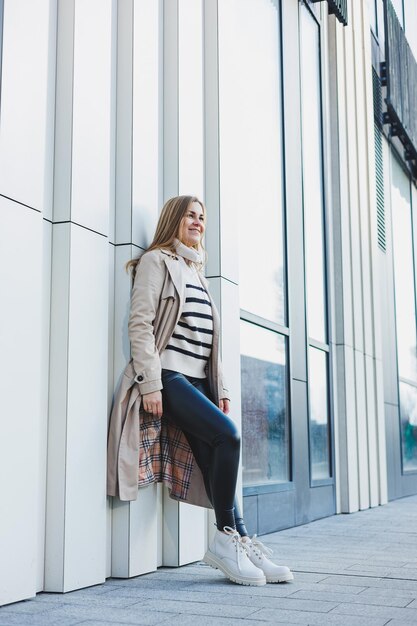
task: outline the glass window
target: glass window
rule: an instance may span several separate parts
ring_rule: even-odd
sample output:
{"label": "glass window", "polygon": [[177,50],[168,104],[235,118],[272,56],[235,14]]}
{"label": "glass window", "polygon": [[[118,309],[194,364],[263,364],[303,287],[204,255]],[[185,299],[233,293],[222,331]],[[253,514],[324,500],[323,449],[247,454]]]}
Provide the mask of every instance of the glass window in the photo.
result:
{"label": "glass window", "polygon": [[179,110],[179,194],[193,194],[202,199],[204,198],[204,144],[203,71],[203,15],[202,0],[179,0],[178,9],[179,14],[178,27],[179,54],[178,58]]}
{"label": "glass window", "polygon": [[316,480],[330,477],[330,461],[328,395],[327,382],[328,378],[327,371],[327,352],[311,347],[309,349],[309,389],[310,419],[310,444],[311,466],[311,476],[313,480]]}
{"label": "glass window", "polygon": [[402,450],[403,470],[417,470],[417,388],[404,382],[400,382],[399,393],[400,391],[400,408],[401,430]]}
{"label": "glass window", "polygon": [[[281,78],[280,73],[280,38],[277,2],[269,0],[219,0],[219,96],[220,118],[220,175],[222,216],[224,227],[239,231],[239,283],[241,308],[269,320],[285,324],[284,254],[283,233],[282,144]],[[262,256],[262,273],[254,261],[253,253]]]}
{"label": "glass window", "polygon": [[301,105],[302,115],[302,143],[303,189],[305,240],[305,253],[308,321],[309,337],[322,342],[326,342],[325,274],[324,257],[323,191],[322,180],[322,138],[321,105],[320,48],[318,24],[305,6],[301,4],[301,47],[302,91]]}
{"label": "glass window", "polygon": [[405,32],[407,40],[409,43],[415,59],[417,60],[417,0],[404,0],[405,26]]}
{"label": "glass window", "polygon": [[391,195],[393,238],[395,294],[398,366],[400,377],[417,382],[415,298],[413,263],[412,231],[410,197],[410,185],[409,180],[396,159],[392,158],[392,180]]}
{"label": "glass window", "polygon": [[376,4],[376,0],[368,0],[368,13],[369,11],[370,24],[371,28],[376,35],[377,33],[377,23]]}
{"label": "glass window", "polygon": [[392,4],[394,8],[398,19],[402,27],[404,27],[403,20],[403,0],[391,0]]}
{"label": "glass window", "polygon": [[286,339],[282,335],[242,320],[241,325],[241,377],[242,399],[243,481],[244,486],[285,482],[289,481],[289,426],[287,404],[287,368]]}

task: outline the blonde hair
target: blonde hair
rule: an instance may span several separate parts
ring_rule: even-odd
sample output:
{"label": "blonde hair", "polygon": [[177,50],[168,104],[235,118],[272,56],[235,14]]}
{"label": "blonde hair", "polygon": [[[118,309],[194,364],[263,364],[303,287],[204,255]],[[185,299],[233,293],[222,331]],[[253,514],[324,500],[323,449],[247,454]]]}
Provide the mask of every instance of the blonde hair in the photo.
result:
{"label": "blonde hair", "polygon": [[[165,248],[170,250],[175,253],[174,239],[179,237],[182,222],[190,206],[195,201],[201,206],[206,223],[206,209],[204,203],[195,196],[182,195],[170,198],[164,205],[160,214],[153,240],[150,245],[140,257],[130,260],[124,265],[127,272],[132,271],[132,280],[135,275],[137,266],[144,253],[159,248]],[[207,259],[207,254],[205,249],[201,242],[192,246],[202,256],[202,263],[196,263],[198,270],[201,270]]]}

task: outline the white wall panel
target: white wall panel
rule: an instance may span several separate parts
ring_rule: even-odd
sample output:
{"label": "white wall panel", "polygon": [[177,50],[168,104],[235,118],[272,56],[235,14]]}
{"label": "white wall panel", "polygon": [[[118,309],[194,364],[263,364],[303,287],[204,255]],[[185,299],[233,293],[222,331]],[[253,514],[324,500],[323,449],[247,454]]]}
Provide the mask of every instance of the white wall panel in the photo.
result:
{"label": "white wall panel", "polygon": [[203,5],[202,0],[179,0],[178,7],[178,46],[179,118],[178,122],[179,130],[179,180],[178,184],[179,194],[194,195],[204,200],[204,114],[203,97],[204,93],[203,72]]}
{"label": "white wall panel", "polygon": [[0,390],[2,401],[0,428],[0,484],[3,512],[0,518],[0,605],[34,596],[37,590],[38,563],[39,511],[42,496],[40,466],[42,421],[40,416],[41,398],[42,282],[42,221],[40,213],[0,197],[0,282],[3,296],[0,311]]}
{"label": "white wall panel", "polygon": [[359,482],[357,436],[356,409],[355,394],[351,391],[355,389],[354,364],[354,351],[350,346],[338,345],[334,348],[337,361],[337,390],[339,397],[338,431],[339,437],[337,442],[340,474],[340,504],[342,512],[353,512],[359,509]]}
{"label": "white wall panel", "polygon": [[202,559],[207,546],[206,541],[206,529],[207,509],[191,505],[181,502],[177,502],[169,497],[168,489],[165,487],[163,504],[164,514],[163,543],[163,565],[172,567],[179,566]]}
{"label": "white wall panel", "polygon": [[53,227],[50,391],[46,543],[45,589],[51,591],[66,591],[102,582],[105,577],[106,553],[106,480],[107,400],[108,280],[108,244],[106,238],[74,225],[58,224]]}
{"label": "white wall panel", "polygon": [[158,524],[157,487],[155,483],[139,490],[137,500],[130,502],[122,502],[117,498],[113,498],[112,543],[112,577],[131,577],[157,570],[157,546]]}
{"label": "white wall panel", "polygon": [[162,135],[160,128],[162,110],[161,71],[161,46],[159,33],[161,13],[159,0],[143,0],[134,3],[133,46],[133,109],[132,144],[132,242],[145,248],[150,244],[158,216],[159,205],[162,198],[161,189],[161,177]]}
{"label": "white wall panel", "polygon": [[115,241],[119,244],[131,242],[131,234],[132,218],[131,214],[132,192],[132,143],[133,85],[132,77],[133,65],[133,0],[127,0],[118,3],[117,28],[117,88],[116,111],[117,126],[116,139],[116,175],[115,179],[116,189]]}
{"label": "white wall panel", "polygon": [[355,410],[357,422],[357,438],[358,458],[359,480],[359,509],[365,509],[369,507],[369,470],[368,447],[368,420],[366,395],[368,390],[366,386],[365,355],[354,349],[355,369],[355,383],[354,387],[356,394],[356,405]]}
{"label": "white wall panel", "polygon": [[111,88],[113,43],[112,32],[113,0],[75,0],[73,86],[73,122],[72,155],[71,220],[102,233],[108,234],[111,184],[111,168],[112,106]]}
{"label": "white wall panel", "polygon": [[0,132],[0,193],[36,209],[43,210],[45,203],[49,202],[49,189],[44,185],[51,178],[50,126],[53,122],[48,107],[51,95],[50,87],[53,76],[50,65],[51,39],[55,38],[52,26],[53,7],[49,0],[34,0],[30,2],[23,0],[5,0],[4,8]]}
{"label": "white wall panel", "polygon": [[40,392],[41,396],[40,429],[38,434],[40,454],[39,463],[40,492],[37,504],[38,531],[37,546],[38,553],[37,560],[37,591],[42,591],[44,583],[45,524],[47,466],[48,407],[49,379],[50,320],[51,276],[52,230],[52,224],[43,218],[42,223],[43,234],[42,265],[42,292],[41,363],[41,379]]}

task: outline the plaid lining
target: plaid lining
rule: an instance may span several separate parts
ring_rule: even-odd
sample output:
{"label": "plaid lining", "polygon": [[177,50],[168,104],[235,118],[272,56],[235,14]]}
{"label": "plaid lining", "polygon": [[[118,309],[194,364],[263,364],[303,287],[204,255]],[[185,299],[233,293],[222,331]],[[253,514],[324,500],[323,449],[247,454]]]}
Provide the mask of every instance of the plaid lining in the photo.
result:
{"label": "plaid lining", "polygon": [[194,458],[190,447],[183,432],[167,419],[154,418],[152,415],[140,410],[139,441],[139,460],[138,483],[139,488],[157,481],[165,483],[170,488],[172,496],[178,499],[186,499],[193,468]]}

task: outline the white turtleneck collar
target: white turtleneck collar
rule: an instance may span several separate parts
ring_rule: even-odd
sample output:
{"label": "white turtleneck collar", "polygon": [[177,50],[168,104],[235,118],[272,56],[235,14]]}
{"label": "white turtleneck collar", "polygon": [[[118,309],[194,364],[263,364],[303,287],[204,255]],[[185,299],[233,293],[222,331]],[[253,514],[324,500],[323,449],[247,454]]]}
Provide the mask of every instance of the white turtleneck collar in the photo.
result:
{"label": "white turtleneck collar", "polygon": [[192,248],[187,246],[178,239],[176,237],[174,240],[174,244],[176,252],[181,256],[187,259],[196,263],[201,263],[201,257],[195,248]]}

